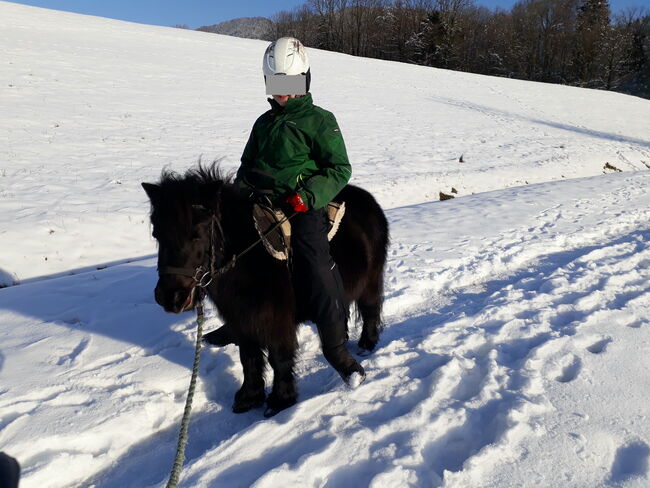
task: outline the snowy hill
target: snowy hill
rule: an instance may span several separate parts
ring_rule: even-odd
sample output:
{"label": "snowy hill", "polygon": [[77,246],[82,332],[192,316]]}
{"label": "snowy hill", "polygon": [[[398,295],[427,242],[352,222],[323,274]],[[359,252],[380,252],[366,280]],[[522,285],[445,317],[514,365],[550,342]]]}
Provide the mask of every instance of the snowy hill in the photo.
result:
{"label": "snowy hill", "polygon": [[[266,43],[191,31],[139,25],[0,2],[0,12],[6,26],[0,32],[0,42],[4,49],[3,80],[0,90],[4,110],[0,122],[0,157],[0,227],[5,230],[3,241],[22,244],[2,251],[0,269],[20,280],[151,253],[156,249],[149,236],[146,198],[138,183],[156,179],[162,166],[184,169],[201,158],[208,161],[220,157],[227,168],[236,168],[254,119],[268,109],[260,66]],[[372,191],[387,209],[431,201],[454,188],[462,195],[531,183],[602,174],[607,163],[623,171],[646,169],[650,164],[648,100],[614,93],[460,73],[311,50],[314,101],[337,114],[353,165],[353,181]],[[99,235],[105,245],[94,245]],[[100,232],[105,224],[112,232]]]}
{"label": "snowy hill", "polygon": [[[314,101],[337,114],[353,165],[353,181],[374,193],[387,212],[393,237],[386,277],[385,331],[375,353],[362,361],[369,379],[355,391],[347,390],[323,360],[314,327],[300,326],[299,404],[266,421],[259,410],[236,416],[229,408],[242,376],[236,347],[204,350],[181,487],[295,486],[344,487],[648,487],[650,456],[650,331],[650,101],[619,94],[465,74],[311,50]],[[145,26],[0,2],[2,61],[0,143],[0,284],[22,283],[0,291],[0,449],[18,458],[23,467],[22,488],[146,488],[166,485],[192,362],[194,316],[167,316],[153,300],[156,248],[147,222],[149,206],[139,182],[156,180],[163,166],[182,171],[198,161],[221,157],[224,168],[235,169],[254,119],[267,108],[260,66],[265,42],[176,29]],[[438,203],[439,193],[455,188],[457,199]],[[218,326],[221,320],[210,310],[208,330]]]}

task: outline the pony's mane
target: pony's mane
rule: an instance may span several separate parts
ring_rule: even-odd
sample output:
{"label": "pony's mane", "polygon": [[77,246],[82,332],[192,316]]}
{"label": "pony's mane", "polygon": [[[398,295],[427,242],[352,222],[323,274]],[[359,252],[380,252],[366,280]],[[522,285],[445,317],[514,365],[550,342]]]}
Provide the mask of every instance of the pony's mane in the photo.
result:
{"label": "pony's mane", "polygon": [[160,185],[165,186],[170,185],[175,186],[190,187],[214,184],[231,184],[233,179],[232,173],[226,173],[222,170],[218,161],[215,161],[207,166],[203,166],[201,162],[198,163],[197,167],[188,169],[183,175],[168,169],[163,169],[161,176]]}
{"label": "pony's mane", "polygon": [[179,244],[188,238],[192,230],[192,207],[198,205],[209,207],[215,200],[222,187],[232,187],[233,174],[225,174],[220,167],[217,160],[208,166],[204,166],[199,162],[197,167],[189,169],[182,175],[174,171],[166,169],[162,171],[159,183],[159,195],[152,212],[151,219],[158,232],[158,239],[167,242]]}

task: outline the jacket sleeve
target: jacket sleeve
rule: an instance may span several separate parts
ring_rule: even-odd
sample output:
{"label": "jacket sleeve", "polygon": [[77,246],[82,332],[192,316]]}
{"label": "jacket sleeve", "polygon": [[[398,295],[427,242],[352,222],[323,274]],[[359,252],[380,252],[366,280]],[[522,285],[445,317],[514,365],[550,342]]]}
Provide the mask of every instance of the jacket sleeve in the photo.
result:
{"label": "jacket sleeve", "polygon": [[348,182],[351,176],[351,166],[349,162],[344,141],[338,124],[333,114],[328,113],[314,135],[312,143],[312,156],[320,170],[304,182],[299,192],[302,198],[307,204],[310,209],[317,209],[325,207],[343,188]]}
{"label": "jacket sleeve", "polygon": [[252,129],[242,155],[241,160],[241,164],[236,173],[235,182],[240,185],[244,185],[244,181],[248,170],[252,165],[257,153],[258,148],[255,133],[256,132],[257,120]]}

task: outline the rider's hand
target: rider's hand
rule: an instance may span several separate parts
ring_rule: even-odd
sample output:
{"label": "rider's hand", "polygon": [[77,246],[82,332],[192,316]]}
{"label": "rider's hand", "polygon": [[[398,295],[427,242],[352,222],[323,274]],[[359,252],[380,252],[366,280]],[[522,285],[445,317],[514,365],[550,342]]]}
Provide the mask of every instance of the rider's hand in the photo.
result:
{"label": "rider's hand", "polygon": [[308,210],[307,205],[303,201],[299,193],[296,193],[291,195],[286,199],[286,203],[290,205],[295,212],[307,212]]}

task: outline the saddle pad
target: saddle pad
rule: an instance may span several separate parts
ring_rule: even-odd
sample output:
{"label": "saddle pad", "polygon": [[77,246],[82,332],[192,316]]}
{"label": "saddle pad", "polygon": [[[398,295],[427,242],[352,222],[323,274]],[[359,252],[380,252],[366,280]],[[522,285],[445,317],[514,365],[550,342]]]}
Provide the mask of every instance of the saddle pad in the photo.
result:
{"label": "saddle pad", "polygon": [[274,258],[280,260],[287,260],[289,256],[290,243],[291,237],[291,226],[284,213],[280,209],[276,209],[257,203],[253,205],[253,218],[255,227],[267,251]]}
{"label": "saddle pad", "polygon": [[[253,204],[253,216],[255,227],[267,251],[274,258],[280,260],[287,260],[290,254],[291,242],[291,226],[284,213],[279,209],[272,208],[261,204]],[[345,202],[330,202],[327,207],[327,211],[329,223],[328,239],[330,242],[339,229],[340,223],[345,213]]]}
{"label": "saddle pad", "polygon": [[327,212],[330,225],[328,233],[328,241],[331,241],[338,231],[341,221],[345,213],[345,202],[329,202],[327,208]]}

